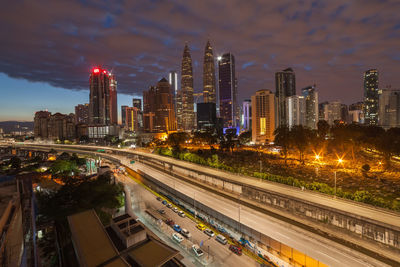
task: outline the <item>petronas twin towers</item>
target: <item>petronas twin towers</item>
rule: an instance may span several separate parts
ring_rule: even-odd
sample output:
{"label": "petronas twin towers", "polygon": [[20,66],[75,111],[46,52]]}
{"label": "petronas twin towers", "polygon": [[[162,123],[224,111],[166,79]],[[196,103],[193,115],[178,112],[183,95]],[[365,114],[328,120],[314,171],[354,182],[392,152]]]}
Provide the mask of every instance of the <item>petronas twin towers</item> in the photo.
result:
{"label": "petronas twin towers", "polygon": [[[177,123],[179,130],[190,131],[194,129],[195,121],[193,87],[193,74],[192,61],[188,44],[186,43],[184,48],[181,69],[181,88],[176,97]],[[210,102],[216,103],[216,90],[214,58],[212,48],[209,41],[208,41],[205,49],[203,71],[203,97],[205,103]]]}

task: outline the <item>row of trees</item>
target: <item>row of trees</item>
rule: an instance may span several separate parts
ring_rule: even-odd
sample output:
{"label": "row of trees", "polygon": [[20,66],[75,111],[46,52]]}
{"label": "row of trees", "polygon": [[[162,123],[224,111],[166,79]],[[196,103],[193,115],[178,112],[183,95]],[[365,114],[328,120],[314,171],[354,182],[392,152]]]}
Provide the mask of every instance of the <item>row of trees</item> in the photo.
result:
{"label": "row of trees", "polygon": [[386,130],[377,126],[364,126],[356,124],[340,124],[330,127],[326,121],[319,121],[317,130],[312,130],[300,125],[290,128],[286,126],[281,126],[275,130],[275,144],[282,147],[282,152],[286,161],[289,150],[294,149],[298,151],[300,162],[304,163],[305,155],[306,151],[312,151],[316,154],[322,156],[327,153],[334,152],[339,155],[350,154],[353,161],[356,161],[356,154],[363,149],[368,150],[374,150],[380,153],[385,160],[386,166],[390,166],[391,158],[395,155],[400,155],[400,128],[393,128]]}

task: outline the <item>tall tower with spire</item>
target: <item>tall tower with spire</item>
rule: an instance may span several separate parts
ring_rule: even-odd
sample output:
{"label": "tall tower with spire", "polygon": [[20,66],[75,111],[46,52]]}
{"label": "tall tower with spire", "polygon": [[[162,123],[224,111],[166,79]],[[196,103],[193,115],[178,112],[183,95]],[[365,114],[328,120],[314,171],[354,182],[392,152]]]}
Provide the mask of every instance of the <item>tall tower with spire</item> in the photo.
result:
{"label": "tall tower with spire", "polygon": [[210,44],[210,41],[208,39],[205,49],[204,59],[203,70],[203,93],[204,103],[213,102],[211,103],[216,103],[216,92],[215,73],[215,69],[214,58],[212,48]]}
{"label": "tall tower with spire", "polygon": [[181,72],[181,89],[177,97],[178,97],[177,104],[180,106],[177,106],[177,116],[178,128],[179,130],[190,131],[194,128],[194,120],[195,116],[194,112],[193,81],[193,76],[192,61],[189,48],[186,42],[183,53]]}

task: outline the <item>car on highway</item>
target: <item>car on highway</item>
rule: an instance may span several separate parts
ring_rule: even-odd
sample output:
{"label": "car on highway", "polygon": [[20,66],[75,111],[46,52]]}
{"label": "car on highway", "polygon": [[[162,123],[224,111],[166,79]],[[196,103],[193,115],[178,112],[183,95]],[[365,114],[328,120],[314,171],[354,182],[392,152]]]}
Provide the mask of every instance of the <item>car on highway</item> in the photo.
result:
{"label": "car on highway", "polygon": [[168,203],[167,206],[168,208],[172,208],[172,204]]}
{"label": "car on highway", "polygon": [[241,254],[242,256],[242,250],[241,248],[234,245],[230,245],[229,248],[231,251],[240,256]]}
{"label": "car on highway", "polygon": [[173,211],[176,213],[178,212],[178,209],[175,207],[173,207],[172,210]]}
{"label": "car on highway", "polygon": [[163,209],[158,209],[157,211],[161,214],[165,214],[165,210]]}
{"label": "car on highway", "polygon": [[177,224],[176,223],[173,227],[174,230],[179,233],[181,232],[181,227]]}
{"label": "car on highway", "polygon": [[209,236],[212,237],[215,235],[213,231],[207,228],[208,229],[204,230],[204,233]]}
{"label": "car on highway", "polygon": [[197,224],[196,226],[199,230],[204,231],[206,228],[206,226],[202,224]]}
{"label": "car on highway", "polygon": [[183,211],[179,211],[178,214],[180,217],[184,218],[185,217],[185,213]]}
{"label": "car on highway", "polygon": [[203,255],[204,254],[203,252],[198,245],[194,244],[193,246],[192,244],[192,248],[196,256],[199,257]]}
{"label": "car on highway", "polygon": [[222,235],[217,235],[216,238],[216,240],[220,243],[224,245],[227,244],[227,239]]}
{"label": "car on highway", "polygon": [[172,236],[173,239],[179,243],[180,243],[185,239],[178,233],[173,233]]}
{"label": "car on highway", "polygon": [[162,203],[163,205],[167,205],[167,201],[165,200],[163,200]]}
{"label": "car on highway", "polygon": [[166,219],[165,222],[167,225],[172,226],[175,224],[173,220],[169,219]]}
{"label": "car on highway", "polygon": [[159,197],[155,198],[159,201],[163,200]]}
{"label": "car on highway", "polygon": [[191,236],[190,232],[184,228],[182,228],[180,233],[187,238],[190,238]]}

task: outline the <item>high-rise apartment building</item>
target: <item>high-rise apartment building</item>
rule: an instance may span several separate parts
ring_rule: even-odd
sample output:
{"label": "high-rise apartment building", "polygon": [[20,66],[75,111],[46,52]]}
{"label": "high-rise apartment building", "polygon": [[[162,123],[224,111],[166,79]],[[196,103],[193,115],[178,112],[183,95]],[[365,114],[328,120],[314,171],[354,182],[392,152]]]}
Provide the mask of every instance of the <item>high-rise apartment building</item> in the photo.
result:
{"label": "high-rise apartment building", "polygon": [[235,70],[235,59],[232,53],[227,53],[218,58],[219,90],[220,117],[222,118],[224,127],[236,127],[239,120],[238,116],[239,111],[237,103],[237,82]]}
{"label": "high-rise apartment building", "polygon": [[52,115],[50,112],[44,111],[40,111],[35,113],[34,124],[34,135],[35,139],[64,140],[72,140],[76,138],[76,132],[75,115],[72,113],[67,115],[67,114],[56,113]]}
{"label": "high-rise apartment building", "polygon": [[170,84],[164,77],[156,84],[155,99],[155,114],[154,118],[155,122],[154,125],[154,129],[159,132],[163,132],[176,131],[176,123],[175,110],[173,102],[173,96]]}
{"label": "high-rise apartment building", "polygon": [[305,100],[304,96],[300,96],[294,95],[286,98],[286,102],[285,104],[286,108],[287,120],[286,125],[290,128],[297,125],[305,125],[306,111],[306,107]]}
{"label": "high-rise apartment building", "polygon": [[364,111],[365,123],[371,125],[378,125],[378,103],[379,99],[378,88],[378,71],[375,69],[371,69],[363,73],[364,75]]}
{"label": "high-rise apartment building", "polygon": [[47,139],[48,137],[48,121],[51,115],[51,113],[47,111],[39,111],[35,113],[34,122],[34,135],[35,139],[39,138],[42,139]]}
{"label": "high-rise apartment building", "polygon": [[125,111],[125,122],[124,124],[127,130],[128,129],[130,131],[135,132],[139,131],[140,127],[139,120],[139,116],[140,110],[136,107],[127,107]]}
{"label": "high-rise apartment building", "polygon": [[89,104],[85,103],[87,104],[79,104],[76,106],[75,107],[75,114],[76,124],[80,123],[84,124],[88,124],[89,122]]}
{"label": "high-rise apartment building", "polygon": [[211,46],[209,41],[208,39],[205,49],[203,68],[203,95],[204,103],[213,102],[211,103],[216,103],[216,91],[215,70],[215,65],[212,47]]}
{"label": "high-rise apartment building", "polygon": [[322,119],[328,122],[329,125],[333,125],[335,121],[339,121],[342,119],[341,112],[341,103],[338,101],[331,101],[333,102],[328,102],[322,103],[322,108],[321,112],[320,112],[323,117],[319,119]]}
{"label": "high-rise apartment building", "polygon": [[143,127],[144,131],[149,132],[155,131],[154,130],[155,117],[156,105],[156,87],[152,86],[151,86],[148,91],[144,91],[143,94]]}
{"label": "high-rise apartment building", "polygon": [[275,120],[275,95],[269,90],[260,90],[256,92],[256,94],[251,97],[252,115],[252,141],[256,144],[266,144],[274,140]]}
{"label": "high-rise apartment building", "polygon": [[181,89],[178,93],[177,100],[177,116],[178,130],[189,131],[193,130],[194,126],[194,121],[195,117],[194,110],[193,85],[193,76],[192,61],[189,48],[187,44],[185,44],[183,55],[181,73]]}
{"label": "high-rise apartment building", "polygon": [[92,71],[90,75],[90,92],[89,115],[89,123],[93,125],[110,125],[118,123],[117,102],[117,82],[114,75],[109,72],[105,69],[99,67],[95,67]]}
{"label": "high-rise apartment building", "polygon": [[139,98],[133,98],[132,102],[132,106],[137,108],[139,111],[142,111],[142,100]]}
{"label": "high-rise apartment building", "polygon": [[243,115],[242,122],[242,127],[243,131],[250,131],[252,128],[252,111],[251,100],[249,99],[247,99],[243,101],[242,110],[242,117]]}
{"label": "high-rise apartment building", "polygon": [[302,89],[302,96],[304,97],[305,101],[305,119],[304,126],[305,126],[311,129],[317,129],[318,117],[319,112],[318,111],[318,92],[316,91],[316,87],[315,85],[313,86],[309,86]]}
{"label": "high-rise apartment building", "polygon": [[125,124],[126,122],[126,109],[129,107],[125,105],[122,105],[121,108],[121,120],[122,126],[123,126],[127,125]]}
{"label": "high-rise apartment building", "polygon": [[400,90],[382,89],[379,92],[379,125],[386,129],[394,127],[400,127]]}
{"label": "high-rise apartment building", "polygon": [[288,114],[286,113],[287,109],[286,104],[286,98],[290,96],[296,95],[296,91],[295,74],[292,68],[288,68],[284,70],[276,73],[275,74],[276,95],[277,99],[277,126],[285,125],[288,120]]}

